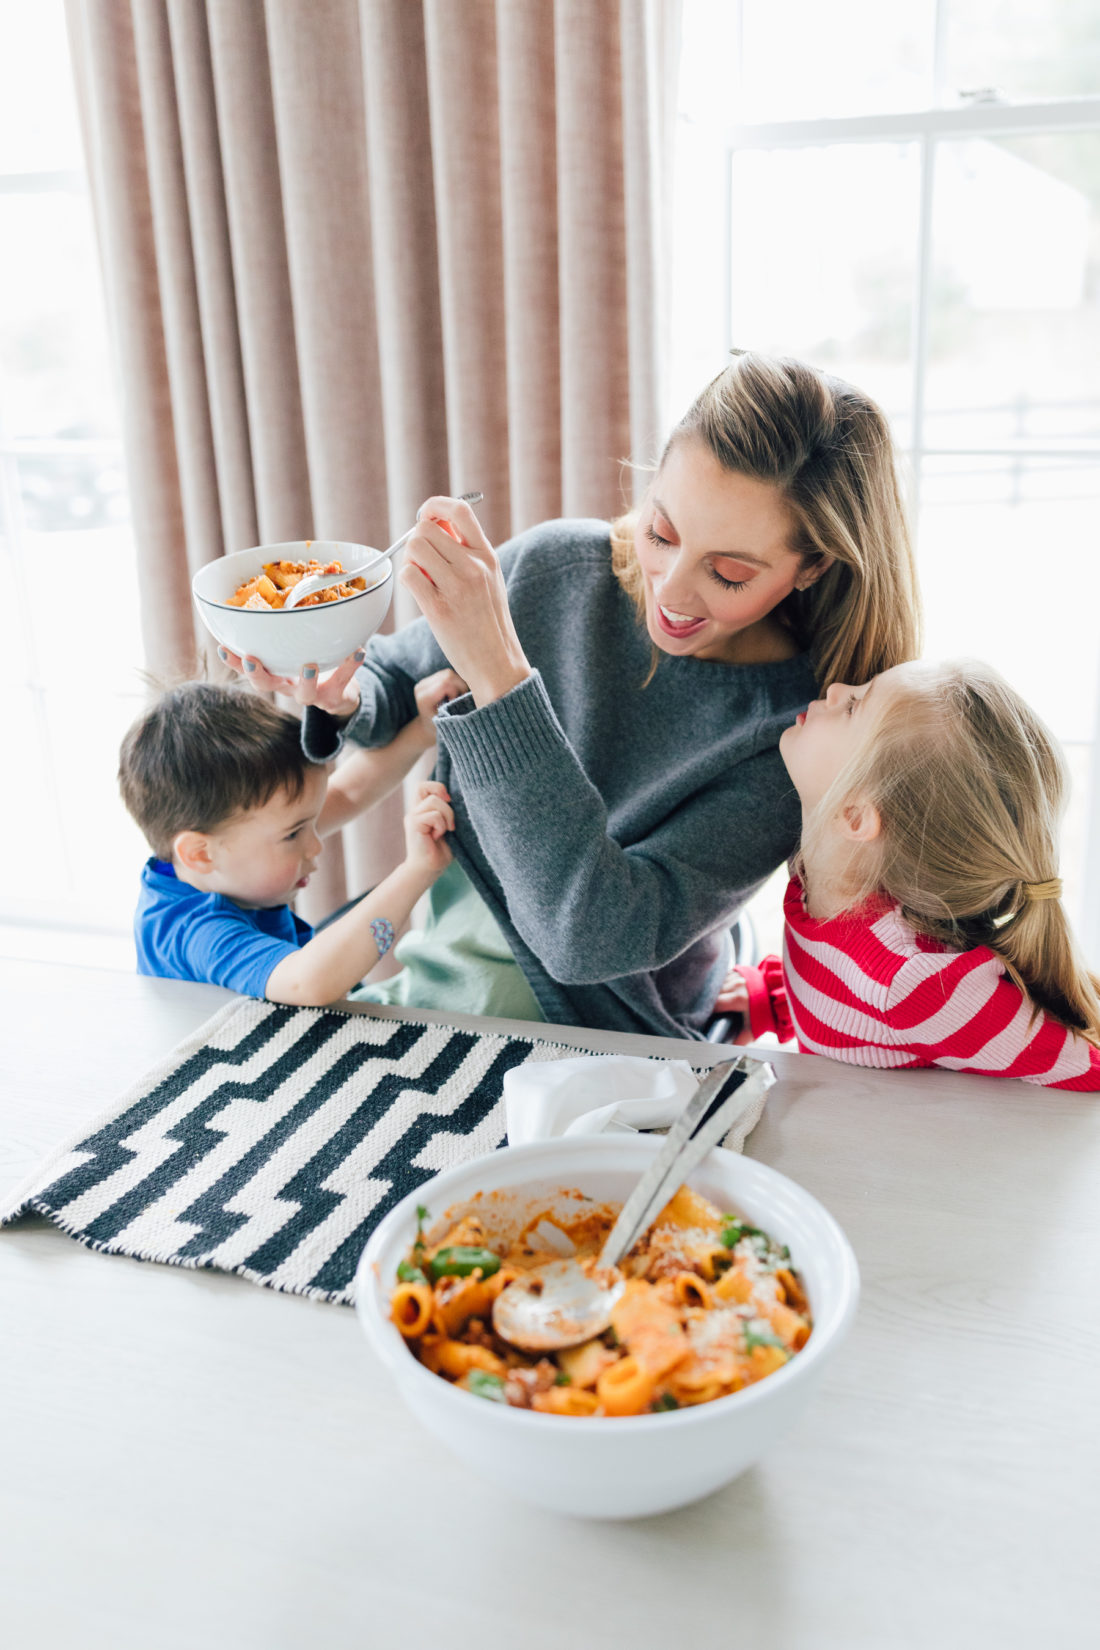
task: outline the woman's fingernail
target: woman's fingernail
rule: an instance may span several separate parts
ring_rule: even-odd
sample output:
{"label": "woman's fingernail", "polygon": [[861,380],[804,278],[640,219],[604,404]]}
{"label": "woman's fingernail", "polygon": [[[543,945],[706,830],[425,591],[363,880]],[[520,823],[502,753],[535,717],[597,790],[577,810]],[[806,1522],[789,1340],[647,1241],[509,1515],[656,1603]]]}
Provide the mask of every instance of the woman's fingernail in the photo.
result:
{"label": "woman's fingernail", "polygon": [[317,675],[316,666],[308,665],[303,668],[302,674],[304,679],[311,680]]}
{"label": "woman's fingernail", "polygon": [[245,658],[244,663],[244,667],[247,672],[254,672],[257,663],[254,660]]}
{"label": "woman's fingernail", "polygon": [[357,663],[363,663],[366,657],[364,649],[357,649],[355,652],[354,657]]}
{"label": "woman's fingernail", "polygon": [[217,650],[218,657],[221,661],[226,662],[228,658],[228,651],[223,647],[219,646]]}

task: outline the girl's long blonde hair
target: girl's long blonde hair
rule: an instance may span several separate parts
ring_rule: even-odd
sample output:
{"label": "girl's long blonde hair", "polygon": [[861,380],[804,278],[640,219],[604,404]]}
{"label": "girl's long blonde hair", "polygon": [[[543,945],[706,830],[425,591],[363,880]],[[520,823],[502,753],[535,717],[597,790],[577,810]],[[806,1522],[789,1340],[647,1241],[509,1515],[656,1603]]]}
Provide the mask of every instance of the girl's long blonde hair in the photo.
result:
{"label": "girl's long blonde hair", "polygon": [[1017,984],[1061,1022],[1100,1044],[1100,980],[1090,973],[1078,949],[1061,902],[1057,860],[1058,828],[1068,786],[1065,762],[1054,736],[1014,689],[993,668],[974,660],[914,668],[891,694],[866,742],[813,811],[804,831],[801,858],[812,865],[819,841],[852,801],[870,802],[881,817],[880,835],[860,848],[849,869],[848,900],[855,907],[879,891],[901,907],[902,916],[917,931],[959,950],[983,945],[996,952]]}
{"label": "girl's long blonde hair", "polygon": [[[670,436],[665,452],[686,437],[701,440],[724,469],[777,486],[795,521],[791,549],[808,569],[828,555],[834,564],[805,591],[793,591],[774,611],[809,657],[822,692],[835,679],[861,685],[885,669],[919,654],[921,621],[917,580],[889,425],[877,405],[857,389],[798,361],[743,353],[706,387]],[[612,524],[613,566],[620,583],[644,616],[642,576],[634,548],[634,512]]]}

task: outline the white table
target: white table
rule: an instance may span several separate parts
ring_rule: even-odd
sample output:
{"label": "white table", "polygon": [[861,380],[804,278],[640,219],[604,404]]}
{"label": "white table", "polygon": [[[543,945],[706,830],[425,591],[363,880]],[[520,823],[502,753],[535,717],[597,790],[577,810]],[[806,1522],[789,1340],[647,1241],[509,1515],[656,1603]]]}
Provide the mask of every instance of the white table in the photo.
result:
{"label": "white table", "polygon": [[[1076,1649],[1097,1643],[1100,1360],[1100,1100],[944,1073],[873,1074],[783,1052],[774,1057],[781,1078],[749,1151],[814,1191],[848,1230],[863,1273],[863,1301],[856,1329],[802,1423],[763,1463],[705,1503],[638,1524],[584,1524],[529,1510],[472,1477],[406,1414],[369,1352],[352,1311],[263,1291],[235,1278],[96,1255],[37,1220],[0,1233],[0,1637],[46,1650],[335,1650],[345,1647],[560,1650],[565,1646],[779,1650]],[[0,962],[3,1011],[0,1195],[227,999],[221,990],[46,963]],[[593,1046],[682,1053],[683,1045],[588,1034]]]}

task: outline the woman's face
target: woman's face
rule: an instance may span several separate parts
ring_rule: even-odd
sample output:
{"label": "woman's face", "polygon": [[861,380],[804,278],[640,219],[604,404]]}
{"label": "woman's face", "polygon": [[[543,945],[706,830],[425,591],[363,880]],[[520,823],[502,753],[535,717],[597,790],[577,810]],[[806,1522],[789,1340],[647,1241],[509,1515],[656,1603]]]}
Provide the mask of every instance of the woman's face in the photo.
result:
{"label": "woman's face", "polygon": [[795,522],[776,486],[724,470],[702,441],[688,437],[679,439],[668,452],[645,501],[635,531],[635,550],[643,573],[647,630],[655,646],[671,655],[738,662],[742,634],[762,621],[796,586],[812,577],[789,547]]}

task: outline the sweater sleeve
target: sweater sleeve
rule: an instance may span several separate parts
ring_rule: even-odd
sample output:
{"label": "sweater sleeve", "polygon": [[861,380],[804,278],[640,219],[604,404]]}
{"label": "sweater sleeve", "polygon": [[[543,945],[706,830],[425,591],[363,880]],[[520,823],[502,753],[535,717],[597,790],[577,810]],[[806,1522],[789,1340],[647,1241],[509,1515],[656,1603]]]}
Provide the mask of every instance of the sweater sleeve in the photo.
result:
{"label": "sweater sleeve", "polygon": [[984,950],[959,954],[922,952],[908,959],[898,971],[888,992],[884,1021],[896,1035],[896,1046],[936,1065],[955,1070],[1019,1078],[1038,1085],[1071,1090],[1100,1091],[1100,1050],[1035,1005],[1005,973],[1001,960]]}
{"label": "sweater sleeve", "polygon": [[372,749],[388,745],[416,714],[415,685],[424,677],[444,668],[448,663],[425,620],[420,617],[393,634],[373,637],[368,645],[366,660],[355,676],[361,693],[359,707],[351,718],[342,722],[315,706],[307,706],[303,718],[302,747],[309,760],[320,763],[331,761],[341,750],[346,739]]}
{"label": "sweater sleeve", "polygon": [[621,845],[608,834],[608,818],[601,795],[586,775],[557,718],[538,671],[505,696],[477,709],[469,697],[445,705],[436,722],[439,740],[460,780],[464,802],[484,853],[502,885],[514,927],[552,977],[563,984],[596,983],[662,967],[734,915],[744,901],[792,847],[797,831],[797,802],[775,749],[759,752],[675,807],[646,838]]}
{"label": "sweater sleeve", "polygon": [[[336,758],[347,739],[371,749],[387,745],[417,713],[414,692],[417,682],[449,665],[426,620],[421,616],[391,634],[374,636],[367,645],[366,658],[355,678],[360,690],[360,705],[351,718],[342,722],[315,706],[307,706],[303,718],[302,749],[310,761],[324,764]],[[500,562],[506,581],[511,581],[520,565],[525,547],[534,535],[528,532],[510,540],[498,550]]]}

